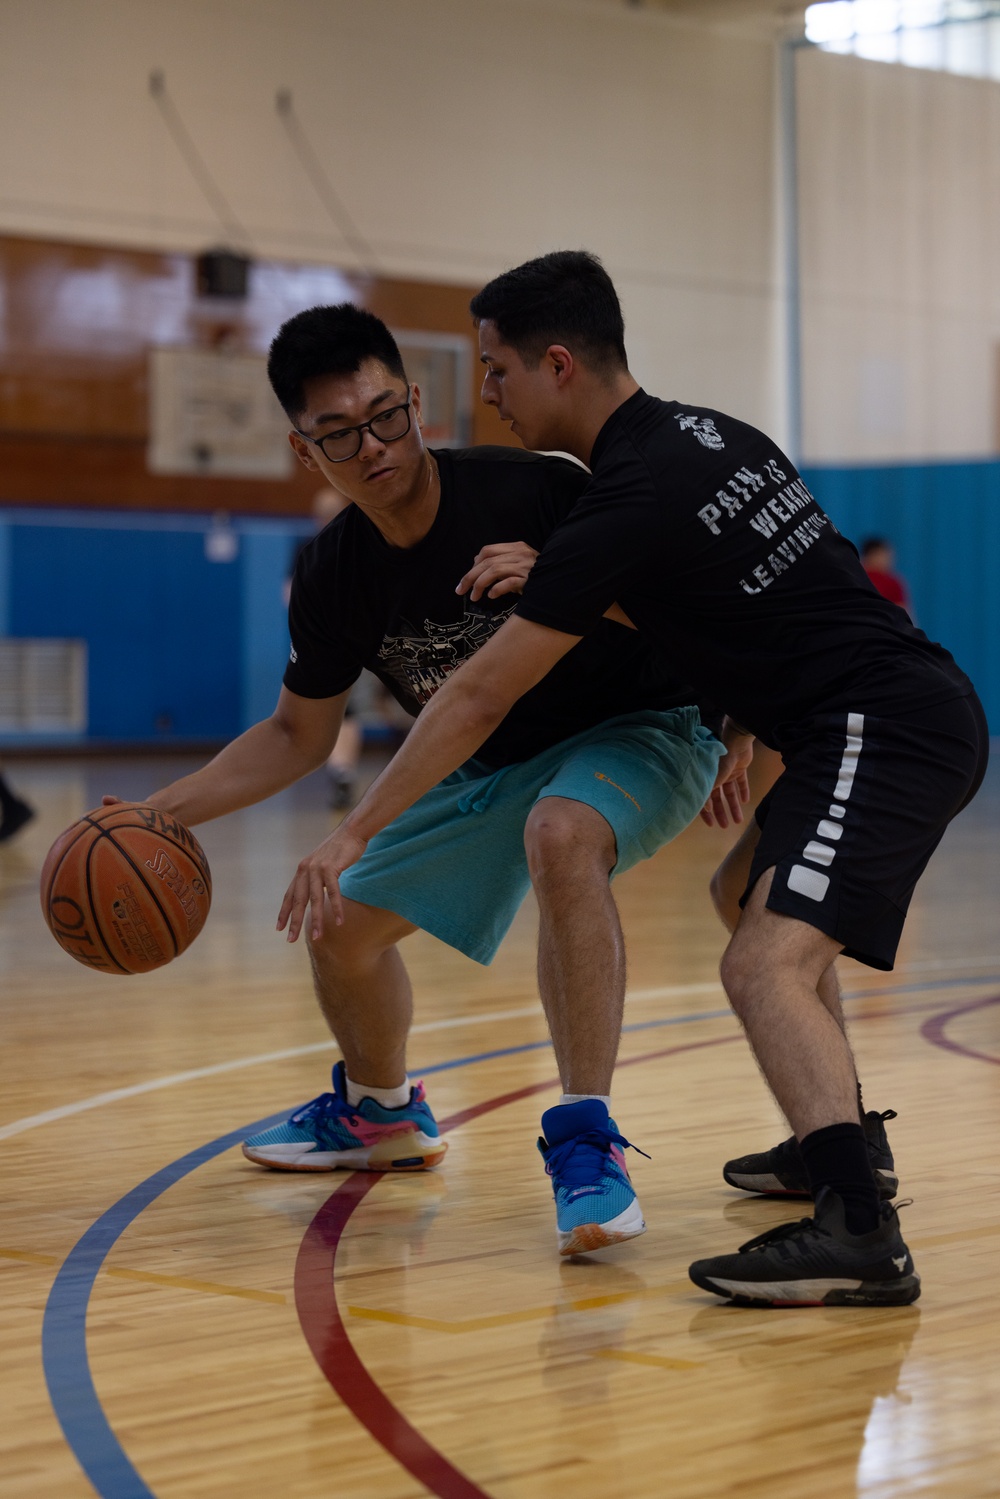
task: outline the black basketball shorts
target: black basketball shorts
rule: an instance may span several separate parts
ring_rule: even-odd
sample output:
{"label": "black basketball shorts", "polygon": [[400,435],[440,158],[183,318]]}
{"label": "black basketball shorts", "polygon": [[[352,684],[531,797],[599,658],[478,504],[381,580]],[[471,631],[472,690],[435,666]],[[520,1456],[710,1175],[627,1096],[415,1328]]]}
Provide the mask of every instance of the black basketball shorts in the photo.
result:
{"label": "black basketball shorts", "polygon": [[877,969],[891,970],[913,889],[951,819],[973,798],[983,779],[989,754],[989,730],[978,697],[971,695],[885,718],[859,712],[841,712],[805,721],[783,740],[784,773],[755,811],[761,832],[741,906],[759,877],[772,866],[775,870],[767,908],[809,923],[842,944],[845,954]]}

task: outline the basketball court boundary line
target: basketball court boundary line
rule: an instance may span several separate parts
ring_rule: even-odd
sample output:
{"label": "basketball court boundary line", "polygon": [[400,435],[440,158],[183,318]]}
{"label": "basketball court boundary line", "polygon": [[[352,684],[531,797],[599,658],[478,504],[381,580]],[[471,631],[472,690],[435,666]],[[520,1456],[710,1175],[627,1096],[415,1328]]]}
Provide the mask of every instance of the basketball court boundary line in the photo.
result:
{"label": "basketball court boundary line", "polygon": [[[190,1069],[99,1093],[0,1126],[0,1141],[100,1107],[174,1086],[252,1067],[338,1049],[332,1039]],[[411,1028],[410,1035],[421,1035],[509,1020],[535,1017],[545,1020],[540,1004],[420,1023]],[[846,991],[842,996],[844,1003],[890,995],[1000,983],[1000,972],[986,975],[881,987],[876,989]],[[721,991],[721,984],[715,981],[688,985],[674,985],[626,992],[625,1005],[701,992]],[[727,1008],[660,1020],[654,1024],[678,1024],[729,1017],[733,1012]]]}
{"label": "basketball court boundary line", "polygon": [[983,1061],[996,1066],[1000,1066],[1000,1057],[965,1046],[950,1039],[946,1034],[947,1025],[955,1018],[1000,1004],[1000,995],[974,1002],[931,1017],[921,1026],[921,1036],[930,1043],[942,1049],[973,1060]]}
{"label": "basketball court boundary line", "polygon": [[[182,1156],[139,1183],[96,1219],[72,1248],[57,1273],[47,1299],[42,1328],[42,1364],[53,1410],[68,1446],[101,1499],[157,1499],[129,1459],[102,1407],[91,1371],[86,1336],[87,1311],[94,1284],[110,1250],[132,1222],[165,1191],[204,1164],[242,1141],[246,1134],[270,1127],[288,1117],[286,1110],[231,1131]],[[1000,1065],[1000,1060],[933,1038],[959,1015],[1000,1003],[1000,994],[943,1012],[925,1022],[920,1032],[929,1042],[971,1057]],[[548,1040],[462,1058],[424,1068],[426,1075],[549,1045]],[[617,1065],[626,1066],[681,1052],[741,1040],[742,1032],[625,1059]],[[452,1128],[526,1093],[521,1090],[484,1105],[474,1105],[445,1121]],[[669,1017],[625,1029],[645,1029],[682,1023],[682,1017]],[[529,1085],[527,1092],[536,1092],[559,1084],[551,1082]],[[466,1491],[469,1499],[489,1499],[474,1488]],[[383,1400],[389,1401],[370,1374],[371,1384]],[[329,1263],[331,1290],[333,1286],[333,1259]],[[943,987],[939,982],[916,989]],[[461,1499],[457,1489],[447,1499]],[[373,1177],[367,1192],[381,1178]],[[859,1019],[891,1018],[871,1015]],[[687,1024],[704,1017],[692,1016]],[[914,1012],[901,1009],[899,1016]]]}

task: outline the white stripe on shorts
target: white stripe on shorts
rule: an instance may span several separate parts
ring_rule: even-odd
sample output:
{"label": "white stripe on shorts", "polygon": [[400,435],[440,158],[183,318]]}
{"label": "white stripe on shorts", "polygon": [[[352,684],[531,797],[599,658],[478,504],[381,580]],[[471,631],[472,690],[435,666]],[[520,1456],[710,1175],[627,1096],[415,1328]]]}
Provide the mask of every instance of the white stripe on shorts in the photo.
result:
{"label": "white stripe on shorts", "polygon": [[[843,803],[849,799],[853,787],[858,761],[863,744],[864,715],[850,712],[847,716],[847,735],[836,787],[833,794],[836,801]],[[830,883],[829,877],[803,864],[795,864],[788,875],[788,888],[820,903],[825,897]],[[801,857],[815,864],[829,868],[838,850],[836,846],[813,839],[806,846]],[[843,828],[824,819],[818,824],[817,833],[836,844],[842,835]],[[832,816],[844,817],[844,808],[830,805],[829,811]]]}
{"label": "white stripe on shorts", "polygon": [[843,802],[849,800],[859,757],[863,744],[864,714],[850,713],[847,717],[847,738],[834,795],[835,800]]}

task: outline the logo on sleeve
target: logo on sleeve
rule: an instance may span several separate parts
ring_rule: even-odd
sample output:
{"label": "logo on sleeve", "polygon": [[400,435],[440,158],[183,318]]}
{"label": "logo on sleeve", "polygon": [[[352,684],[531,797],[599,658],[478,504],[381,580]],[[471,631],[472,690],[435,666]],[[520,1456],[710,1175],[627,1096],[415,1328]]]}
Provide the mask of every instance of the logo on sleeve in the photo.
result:
{"label": "logo on sleeve", "polygon": [[713,450],[722,450],[725,445],[722,437],[718,432],[712,419],[705,417],[701,417],[688,413],[677,413],[674,418],[679,422],[682,431],[691,430],[701,445]]}
{"label": "logo on sleeve", "polygon": [[297,652],[293,645],[290,650],[290,661],[292,664],[296,664],[298,659]]}

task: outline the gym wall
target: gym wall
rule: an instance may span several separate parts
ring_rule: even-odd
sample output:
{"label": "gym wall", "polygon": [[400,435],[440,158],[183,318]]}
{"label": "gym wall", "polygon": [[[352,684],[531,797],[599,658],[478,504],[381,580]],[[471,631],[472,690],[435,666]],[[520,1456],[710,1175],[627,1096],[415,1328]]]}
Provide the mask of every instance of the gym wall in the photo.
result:
{"label": "gym wall", "polygon": [[775,53],[769,36],[702,26],[655,12],[577,0],[343,0],[0,0],[0,233],[192,253],[217,243],[224,232],[183,160],[148,89],[151,70],[162,69],[170,97],[258,258],[360,269],[360,259],[322,207],[275,109],[276,92],[285,88],[330,180],[374,254],[374,272],[385,278],[477,286],[505,267],[551,248],[587,246],[602,255],[623,293],[634,368],[650,388],[728,409],[784,437],[780,283],[775,256]]}

